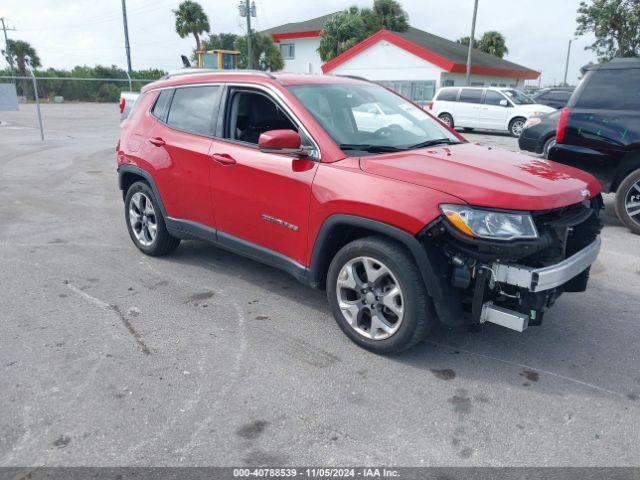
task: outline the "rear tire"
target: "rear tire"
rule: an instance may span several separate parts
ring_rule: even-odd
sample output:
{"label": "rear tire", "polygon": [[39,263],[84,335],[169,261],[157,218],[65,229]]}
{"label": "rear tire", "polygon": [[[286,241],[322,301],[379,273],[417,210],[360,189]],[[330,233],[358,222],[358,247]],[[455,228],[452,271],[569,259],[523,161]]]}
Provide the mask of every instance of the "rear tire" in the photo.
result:
{"label": "rear tire", "polygon": [[375,236],[356,240],[344,246],[335,256],[330,265],[327,277],[327,296],[333,314],[340,328],[356,344],[377,354],[392,354],[412,347],[425,337],[435,321],[436,317],[432,301],[428,294],[422,277],[412,256],[403,246],[384,237]]}
{"label": "rear tire", "polygon": [[131,238],[136,247],[144,253],[151,256],[159,256],[167,254],[175,250],[180,243],[180,239],[171,236],[167,231],[165,221],[157,200],[151,188],[145,182],[136,182],[131,185],[127,191],[125,198],[125,220]]}
{"label": "rear tire", "polygon": [[440,120],[451,128],[454,128],[455,126],[453,118],[450,114],[446,113],[443,113],[438,116]]}
{"label": "rear tire", "polygon": [[640,235],[640,168],[629,174],[619,185],[615,197],[615,208],[618,218],[634,233]]}
{"label": "rear tire", "polygon": [[522,117],[517,117],[510,121],[509,128],[509,132],[514,138],[519,138],[522,133],[526,119]]}

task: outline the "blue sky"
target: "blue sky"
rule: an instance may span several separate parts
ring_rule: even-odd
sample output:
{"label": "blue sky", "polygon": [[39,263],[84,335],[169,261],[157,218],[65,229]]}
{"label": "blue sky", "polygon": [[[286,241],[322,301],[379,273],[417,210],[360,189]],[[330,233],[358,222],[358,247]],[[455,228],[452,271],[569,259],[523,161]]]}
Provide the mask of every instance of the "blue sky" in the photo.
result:
{"label": "blue sky", "polygon": [[[97,64],[126,66],[120,0],[3,0],[0,6],[0,15],[9,18],[8,24],[18,30],[9,32],[9,37],[27,40],[35,46],[45,67],[69,67],[79,64],[93,65]],[[574,37],[576,11],[580,0],[479,0],[477,36],[488,30],[498,30],[505,35],[510,52],[506,59],[543,72],[542,85],[562,81],[568,40]],[[179,0],[127,0],[133,69],[155,67],[167,70],[180,67],[180,53],[189,54],[195,45],[193,38],[180,39],[174,31],[174,17],[171,10],[176,8]],[[455,39],[469,34],[473,5],[473,0],[403,0],[403,4],[413,26],[450,39]],[[256,0],[258,17],[254,21],[259,30],[285,23],[303,20],[343,9],[353,4],[368,6],[373,2],[366,0],[327,0],[319,1],[283,0]],[[242,33],[244,24],[238,13],[236,0],[202,0],[214,32]],[[571,83],[577,81],[580,66],[596,59],[592,52],[583,50],[591,42],[591,38],[583,37],[574,41],[568,79]]]}

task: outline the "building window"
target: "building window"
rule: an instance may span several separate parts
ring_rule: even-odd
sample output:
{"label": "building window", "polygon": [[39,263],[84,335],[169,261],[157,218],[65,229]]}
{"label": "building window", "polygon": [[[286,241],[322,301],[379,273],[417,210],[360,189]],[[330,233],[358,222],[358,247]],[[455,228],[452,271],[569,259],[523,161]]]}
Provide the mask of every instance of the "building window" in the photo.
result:
{"label": "building window", "polygon": [[423,106],[427,105],[429,101],[433,98],[436,88],[436,82],[432,80],[427,81],[383,81],[377,82],[381,85],[391,89],[402,96]]}
{"label": "building window", "polygon": [[450,79],[445,79],[444,81],[443,79],[442,86],[445,87],[450,87],[455,85],[455,84],[454,80]]}
{"label": "building window", "polygon": [[294,59],[295,57],[295,44],[291,43],[280,44],[280,51],[282,56],[284,60],[290,59]]}

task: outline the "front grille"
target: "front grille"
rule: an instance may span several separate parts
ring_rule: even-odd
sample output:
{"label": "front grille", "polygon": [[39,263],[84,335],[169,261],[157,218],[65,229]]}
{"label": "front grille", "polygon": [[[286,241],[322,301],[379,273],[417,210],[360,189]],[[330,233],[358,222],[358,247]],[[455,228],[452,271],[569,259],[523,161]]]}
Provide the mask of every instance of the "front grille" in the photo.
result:
{"label": "front grille", "polygon": [[542,267],[554,264],[567,258],[584,248],[593,242],[602,229],[602,223],[599,217],[599,211],[602,205],[602,198],[598,196],[590,200],[558,209],[537,212],[533,212],[534,221],[540,235],[547,234],[552,238],[551,246],[524,259],[522,263],[528,266],[537,267]]}

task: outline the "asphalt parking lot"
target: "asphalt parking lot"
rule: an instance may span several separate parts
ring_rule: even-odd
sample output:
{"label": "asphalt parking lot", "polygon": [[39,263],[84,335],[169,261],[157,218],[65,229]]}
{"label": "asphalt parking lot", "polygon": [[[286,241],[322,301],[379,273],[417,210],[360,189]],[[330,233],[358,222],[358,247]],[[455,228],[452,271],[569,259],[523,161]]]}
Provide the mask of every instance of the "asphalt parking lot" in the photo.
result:
{"label": "asphalt parking lot", "polygon": [[[401,355],[388,358],[376,356],[354,346],[335,325],[322,292],[311,290],[279,271],[198,242],[184,242],[173,255],[162,258],[144,257],[131,243],[124,224],[122,199],[116,181],[114,152],[118,133],[117,105],[43,105],[46,142],[39,141],[33,105],[21,106],[21,111],[0,114],[0,466],[49,465],[211,465],[578,466],[638,466],[640,462],[640,314],[640,236],[631,235],[614,216],[612,198],[607,195],[602,253],[593,269],[589,291],[562,296],[541,327],[532,327],[521,334],[487,324],[479,331],[436,329],[427,342]],[[514,138],[475,132],[467,138],[517,151]]]}

